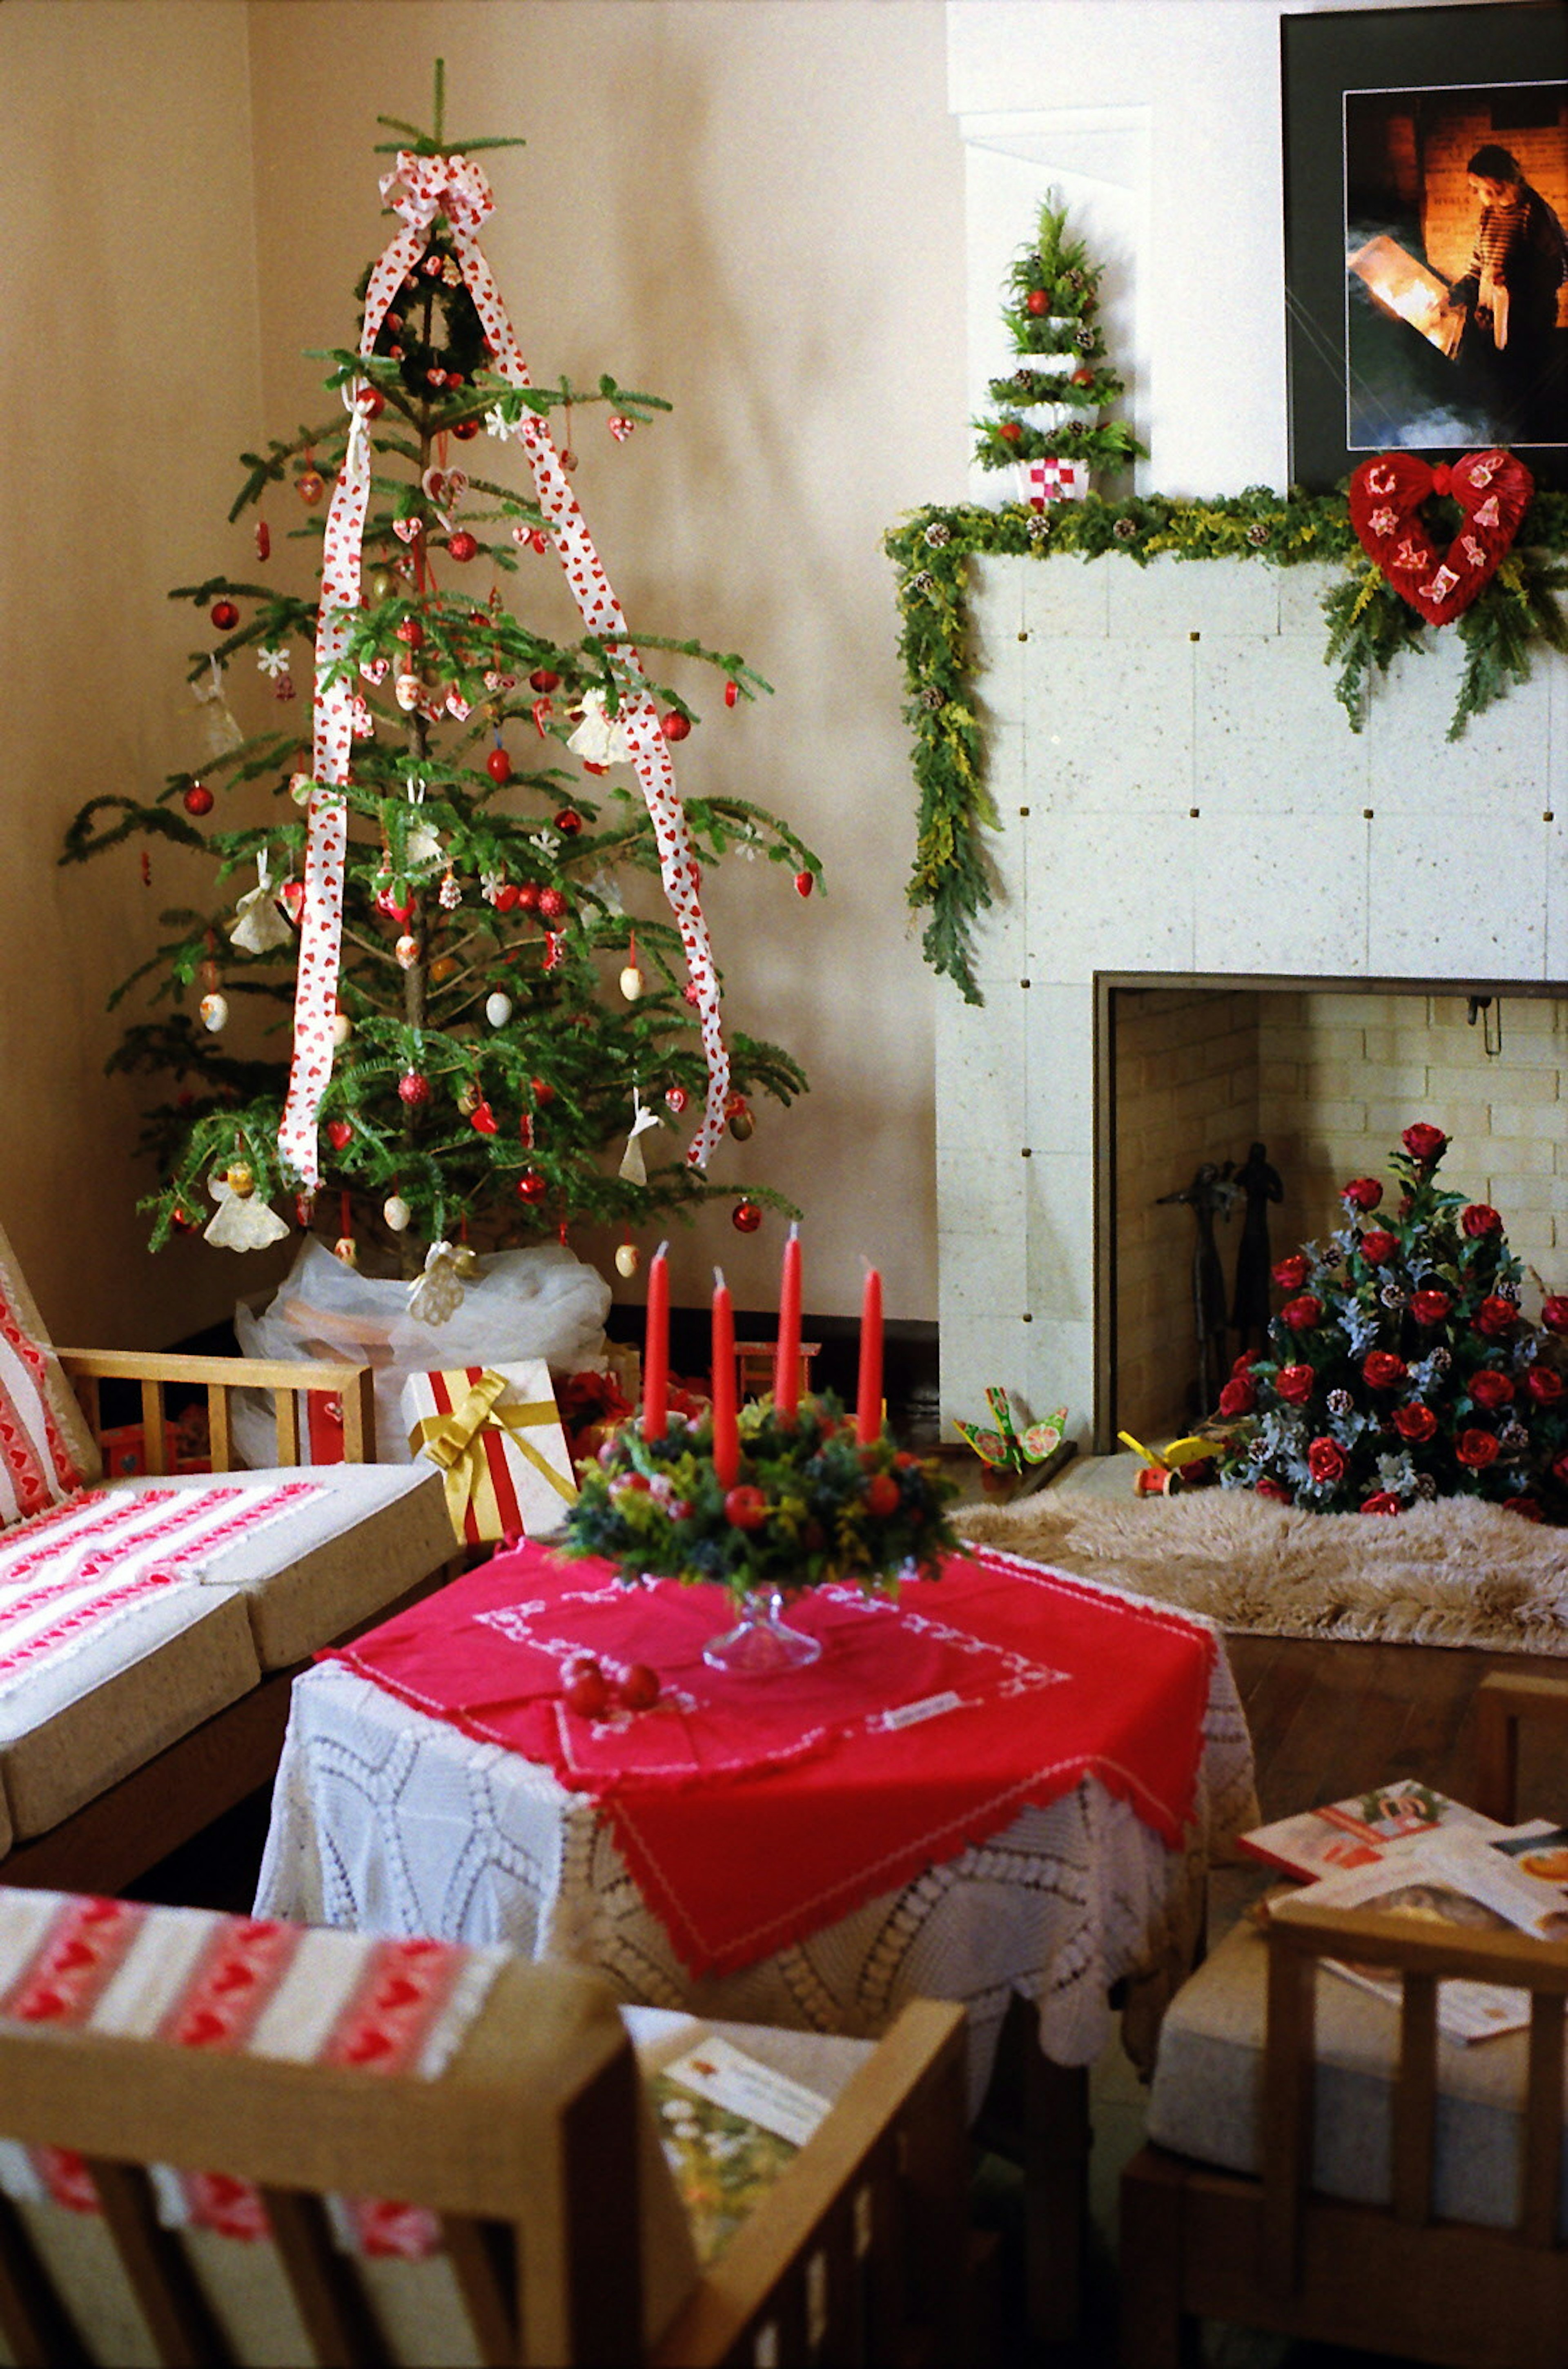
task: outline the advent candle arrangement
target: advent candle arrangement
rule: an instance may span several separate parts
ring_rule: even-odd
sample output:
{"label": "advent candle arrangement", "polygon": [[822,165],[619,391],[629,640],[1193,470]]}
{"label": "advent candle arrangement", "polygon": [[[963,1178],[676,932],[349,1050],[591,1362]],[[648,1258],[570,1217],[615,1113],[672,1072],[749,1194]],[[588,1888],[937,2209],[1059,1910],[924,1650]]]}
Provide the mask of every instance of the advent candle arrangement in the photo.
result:
{"label": "advent candle arrangement", "polygon": [[944,1510],[956,1491],[936,1465],[896,1446],[883,1419],[882,1277],[868,1265],[863,1288],[856,1411],[849,1417],[831,1394],[802,1397],[799,1388],[803,1256],[798,1230],[784,1244],[773,1400],[738,1407],[732,1302],[722,1272],[715,1270],[712,1303],[712,1403],[709,1416],[690,1422],[668,1404],[668,1270],[663,1247],[650,1266],[644,1399],[640,1417],[623,1425],[580,1475],[580,1497],[567,1517],[564,1553],[604,1556],[627,1583],[658,1576],[719,1585],[738,1600],[762,1593],[788,1596],[819,1585],[851,1580],[871,1589],[894,1587],[901,1576],[939,1577],[942,1555],[956,1543]]}

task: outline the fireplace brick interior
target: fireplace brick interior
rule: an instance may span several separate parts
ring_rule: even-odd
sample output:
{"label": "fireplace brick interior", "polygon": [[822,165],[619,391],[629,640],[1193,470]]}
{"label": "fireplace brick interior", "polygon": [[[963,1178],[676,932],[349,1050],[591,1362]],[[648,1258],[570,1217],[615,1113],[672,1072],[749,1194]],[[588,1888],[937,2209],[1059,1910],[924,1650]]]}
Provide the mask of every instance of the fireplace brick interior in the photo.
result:
{"label": "fireplace brick interior", "polygon": [[[1433,1116],[1453,1140],[1442,1174],[1451,1188],[1500,1208],[1514,1249],[1548,1291],[1568,1289],[1568,1216],[1557,1167],[1558,1143],[1568,1111],[1568,1007],[1551,998],[1504,989],[1471,1025],[1466,996],[1414,991],[1348,993],[1297,989],[1118,988],[1110,1108],[1116,1144],[1115,1402],[1117,1422],[1142,1439],[1185,1427],[1196,1364],[1191,1270],[1196,1228],[1190,1209],[1160,1197],[1188,1184],[1200,1161],[1242,1162],[1253,1139],[1264,1140],[1285,1189],[1269,1218],[1275,1256],[1344,1223],[1338,1191],[1350,1176],[1375,1174],[1391,1185],[1386,1157],[1412,1118]],[[1230,1294],[1242,1218],[1241,1203],[1215,1234]]]}

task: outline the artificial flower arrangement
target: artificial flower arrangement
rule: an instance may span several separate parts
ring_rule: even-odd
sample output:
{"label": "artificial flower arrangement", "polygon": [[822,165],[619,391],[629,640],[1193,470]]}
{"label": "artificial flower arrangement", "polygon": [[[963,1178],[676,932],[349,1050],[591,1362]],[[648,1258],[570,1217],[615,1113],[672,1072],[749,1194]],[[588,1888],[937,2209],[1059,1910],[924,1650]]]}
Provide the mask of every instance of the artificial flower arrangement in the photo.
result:
{"label": "artificial flower arrangement", "polygon": [[1346,1225],[1274,1266],[1274,1280],[1289,1296],[1270,1327],[1269,1354],[1241,1358],[1220,1396],[1219,1414],[1230,1424],[1222,1460],[1222,1483],[1312,1511],[1397,1514],[1413,1503],[1455,1494],[1476,1494],[1531,1518],[1568,1519],[1568,1376],[1563,1369],[1568,1297],[1547,1297],[1537,1325],[1520,1311],[1523,1266],[1509,1250],[1498,1211],[1436,1186],[1436,1175],[1449,1141],[1441,1129],[1424,1122],[1406,1128],[1391,1163],[1404,1189],[1397,1208],[1385,1212],[1382,1182],[1361,1176],[1342,1188]]}
{"label": "artificial flower arrangement", "polygon": [[560,1551],[571,1557],[600,1556],[614,1564],[624,1582],[657,1577],[717,1584],[738,1601],[759,1590],[788,1595],[837,1581],[890,1592],[902,1577],[937,1578],[942,1555],[958,1543],[944,1510],[957,1491],[934,1465],[881,1436],[864,1443],[832,1394],[803,1399],[787,1421],[765,1399],[738,1411],[740,1454],[736,1479],[727,1486],[715,1469],[713,1416],[692,1422],[672,1410],[663,1436],[648,1438],[632,1423],[622,1425],[582,1473],[579,1498],[568,1515]]}

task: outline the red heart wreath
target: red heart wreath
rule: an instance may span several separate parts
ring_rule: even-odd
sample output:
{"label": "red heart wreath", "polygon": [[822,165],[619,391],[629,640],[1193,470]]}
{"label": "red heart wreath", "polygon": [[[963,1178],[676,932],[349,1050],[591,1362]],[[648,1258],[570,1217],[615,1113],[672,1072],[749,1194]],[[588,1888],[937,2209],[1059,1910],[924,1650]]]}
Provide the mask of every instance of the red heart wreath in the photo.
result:
{"label": "red heart wreath", "polygon": [[[1413,452],[1390,452],[1360,465],[1351,479],[1348,498],[1351,521],[1361,544],[1396,591],[1430,624],[1444,625],[1463,612],[1484,588],[1512,544],[1534,493],[1532,474],[1508,452],[1495,449],[1433,467]],[[1420,516],[1420,505],[1431,495],[1451,495],[1466,516],[1460,531],[1441,560]]]}

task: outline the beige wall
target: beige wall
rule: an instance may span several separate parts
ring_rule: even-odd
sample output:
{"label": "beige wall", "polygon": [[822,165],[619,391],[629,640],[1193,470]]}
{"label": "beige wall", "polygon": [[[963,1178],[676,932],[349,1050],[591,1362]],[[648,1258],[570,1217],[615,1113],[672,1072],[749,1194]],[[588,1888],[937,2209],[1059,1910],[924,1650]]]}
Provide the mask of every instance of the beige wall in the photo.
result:
{"label": "beige wall", "polygon": [[[632,622],[740,648],[777,690],[756,712],[726,713],[704,670],[681,679],[706,718],[681,755],[685,789],[732,788],[784,811],[826,859],[830,894],[803,905],[782,868],[730,864],[708,899],[732,1025],[784,1040],[807,1065],[814,1091],[790,1116],[764,1112],[751,1147],[727,1146],[717,1176],[775,1182],[807,1211],[808,1305],[828,1312],[857,1305],[863,1250],[883,1264],[891,1314],[934,1313],[930,981],[902,901],[914,831],[891,578],[879,537],[904,509],[963,493],[961,154],[945,106],[943,8],[929,0],[483,0],[483,6],[333,0],[11,0],[0,11],[9,266],[24,277],[6,307],[11,431],[4,467],[9,553],[34,556],[7,573],[12,782],[0,829],[15,903],[7,1034],[13,1123],[0,1145],[0,1203],[52,1326],[63,1334],[165,1341],[220,1313],[269,1270],[195,1245],[145,1260],[129,1160],[139,1097],[98,1074],[118,1027],[102,1012],[108,985],[149,947],[156,902],[140,888],[134,853],[60,875],[52,863],[63,820],[98,788],[146,791],[184,761],[179,660],[197,637],[166,588],[248,557],[248,531],[224,525],[240,447],[323,414],[317,369],[300,351],[352,338],[354,278],[386,235],[376,191],[378,113],[426,120],[435,54],[448,60],[450,132],[523,134],[530,145],[489,161],[499,205],[486,247],[537,376],[616,374],[670,397],[675,416],[622,448],[585,423],[578,489]],[[675,1235],[676,1296],[694,1299],[722,1259],[742,1306],[772,1299],[781,1229],[743,1242],[721,1210]]]}
{"label": "beige wall", "polygon": [[255,431],[259,396],[250,193],[246,27],[243,9],[163,0],[10,0],[0,11],[0,209],[6,226],[0,347],[5,438],[0,452],[0,664],[6,737],[0,847],[6,909],[1,1000],[0,1211],[49,1323],[61,1339],[166,1343],[230,1304],[239,1266],[198,1245],[149,1260],[134,1200],[152,1180],[130,1162],[142,1096],[101,1068],[119,1030],[103,1009],[109,989],[155,943],[156,911],[181,894],[177,865],[155,856],[153,891],[143,889],[133,850],[61,872],[56,860],[64,822],[89,795],[149,793],[190,756],[182,654],[199,638],[166,590],[205,571],[229,498],[235,454]]}

